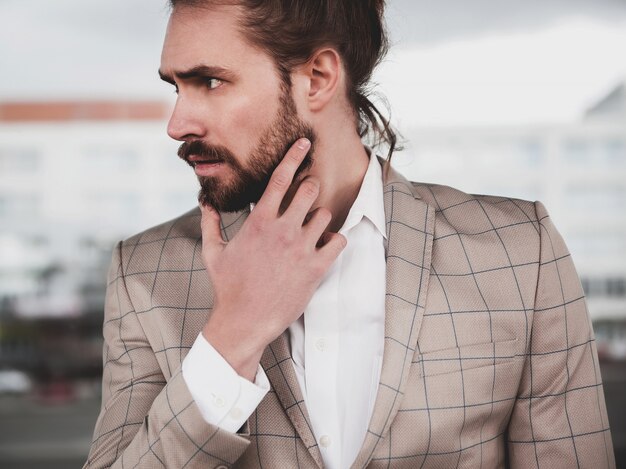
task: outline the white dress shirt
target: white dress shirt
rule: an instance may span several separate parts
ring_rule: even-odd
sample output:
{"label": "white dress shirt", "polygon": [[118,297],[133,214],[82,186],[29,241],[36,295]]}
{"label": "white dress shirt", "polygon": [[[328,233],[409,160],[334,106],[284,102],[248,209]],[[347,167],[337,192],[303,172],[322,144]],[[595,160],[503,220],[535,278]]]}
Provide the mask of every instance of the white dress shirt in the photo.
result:
{"label": "white dress shirt", "polygon": [[[293,364],[325,465],[330,469],[348,468],[355,459],[365,438],[377,391],[383,355],[384,335],[386,268],[384,247],[385,223],[381,167],[375,155],[371,154],[369,164],[358,195],[340,231],[347,239],[347,245],[325,275],[301,317],[288,328]],[[254,384],[238,375],[220,354],[200,334],[183,362],[183,377],[205,421],[235,433],[254,411],[269,389],[269,381],[259,364]]]}

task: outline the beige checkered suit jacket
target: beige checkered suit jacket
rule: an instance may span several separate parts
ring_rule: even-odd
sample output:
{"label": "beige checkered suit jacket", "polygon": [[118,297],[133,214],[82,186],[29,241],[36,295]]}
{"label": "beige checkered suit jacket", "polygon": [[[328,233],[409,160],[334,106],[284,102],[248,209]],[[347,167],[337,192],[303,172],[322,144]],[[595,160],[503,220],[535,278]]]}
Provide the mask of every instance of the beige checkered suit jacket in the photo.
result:
{"label": "beige checkered suit jacket", "polygon": [[[387,277],[384,359],[377,398],[367,435],[353,468],[607,468],[615,465],[595,344],[581,285],[566,247],[542,203],[500,197],[470,195],[446,186],[409,182],[391,169],[383,185],[388,242],[386,248]],[[181,376],[181,363],[211,311],[212,290],[201,260],[200,214],[198,209],[118,244],[109,274],[104,323],[103,403],[85,468],[203,468],[226,467],[257,468],[313,468],[324,466],[292,364],[287,332],[268,346],[261,362],[272,388],[237,435],[205,423]],[[222,215],[224,238],[232,239],[248,214],[244,213]]]}

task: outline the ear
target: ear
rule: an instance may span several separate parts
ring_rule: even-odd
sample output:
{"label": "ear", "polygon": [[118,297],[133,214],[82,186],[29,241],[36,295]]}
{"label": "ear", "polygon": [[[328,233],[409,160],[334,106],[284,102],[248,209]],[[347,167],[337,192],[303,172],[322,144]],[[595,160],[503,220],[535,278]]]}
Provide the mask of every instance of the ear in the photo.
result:
{"label": "ear", "polygon": [[342,81],[343,71],[341,59],[337,51],[331,48],[325,48],[317,51],[307,63],[303,71],[306,77],[308,86],[308,94],[306,98],[308,102],[309,110],[315,112],[322,110],[335,96]]}

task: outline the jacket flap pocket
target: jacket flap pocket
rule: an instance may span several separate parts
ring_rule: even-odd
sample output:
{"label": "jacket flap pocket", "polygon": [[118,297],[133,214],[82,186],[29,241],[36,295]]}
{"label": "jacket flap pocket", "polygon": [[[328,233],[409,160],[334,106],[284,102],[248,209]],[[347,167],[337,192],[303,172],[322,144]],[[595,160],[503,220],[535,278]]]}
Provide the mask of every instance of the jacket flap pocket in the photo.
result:
{"label": "jacket flap pocket", "polygon": [[467,345],[429,352],[417,355],[414,362],[418,365],[421,376],[427,376],[452,372],[488,366],[493,366],[510,362],[522,356],[516,352],[518,344],[518,338],[509,340]]}

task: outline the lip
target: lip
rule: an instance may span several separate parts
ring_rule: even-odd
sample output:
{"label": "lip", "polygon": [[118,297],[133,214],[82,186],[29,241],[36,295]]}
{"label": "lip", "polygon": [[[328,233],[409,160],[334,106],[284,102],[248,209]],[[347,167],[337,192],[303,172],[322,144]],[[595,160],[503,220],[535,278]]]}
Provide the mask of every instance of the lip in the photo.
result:
{"label": "lip", "polygon": [[194,170],[197,176],[204,176],[204,177],[213,175],[220,171],[225,165],[224,162],[208,163],[198,162],[193,163]]}
{"label": "lip", "polygon": [[[209,161],[209,159],[205,157],[198,155],[191,155],[186,159],[191,163],[197,163]],[[217,162],[222,162],[222,160],[214,160]]]}

